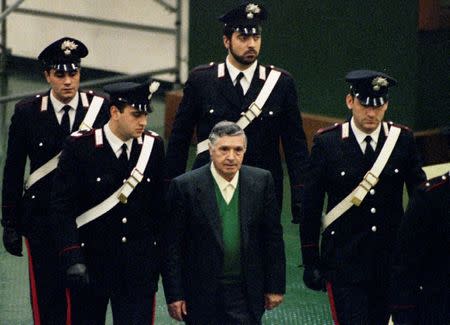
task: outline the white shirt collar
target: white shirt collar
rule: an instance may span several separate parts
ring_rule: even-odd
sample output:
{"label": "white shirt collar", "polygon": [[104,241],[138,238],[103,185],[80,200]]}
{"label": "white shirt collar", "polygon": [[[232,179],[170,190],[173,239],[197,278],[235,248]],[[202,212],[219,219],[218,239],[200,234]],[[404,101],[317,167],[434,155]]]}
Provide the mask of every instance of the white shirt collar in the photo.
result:
{"label": "white shirt collar", "polygon": [[248,84],[250,84],[254,74],[257,67],[258,62],[256,59],[255,61],[252,65],[245,70],[242,71],[233,66],[229,60],[229,58],[227,55],[226,62],[226,66],[230,75],[233,84],[235,84],[236,79],[239,73],[243,72],[245,80]]}
{"label": "white shirt collar", "polygon": [[69,103],[65,104],[58,100],[53,94],[53,90],[50,90],[50,98],[53,106],[55,110],[55,112],[59,113],[63,113],[62,111],[63,107],[67,105],[71,106],[74,111],[77,109],[79,100],[79,96],[78,91],[76,94]]}
{"label": "white shirt collar", "polygon": [[[381,128],[382,121],[378,126],[372,133],[368,134],[360,130],[356,125],[354,121],[354,118],[352,117],[350,122],[352,130],[359,145],[362,146],[365,142],[364,140],[367,135],[370,135],[372,138],[372,140],[375,145],[374,147],[376,147],[378,140]],[[365,149],[365,144],[364,147]]]}
{"label": "white shirt collar", "polygon": [[130,139],[125,142],[115,135],[112,131],[109,125],[109,123],[106,123],[103,128],[104,132],[105,132],[105,136],[114,152],[117,158],[118,157],[119,157],[122,151],[122,146],[124,142],[127,146],[127,154],[129,158],[130,156],[133,140],[132,138]]}
{"label": "white shirt collar", "polygon": [[233,186],[233,191],[236,189],[239,177],[239,171],[238,171],[230,182],[229,182],[220,175],[217,171],[215,167],[213,162],[210,163],[210,168],[212,175],[222,193],[224,189],[229,185]]}

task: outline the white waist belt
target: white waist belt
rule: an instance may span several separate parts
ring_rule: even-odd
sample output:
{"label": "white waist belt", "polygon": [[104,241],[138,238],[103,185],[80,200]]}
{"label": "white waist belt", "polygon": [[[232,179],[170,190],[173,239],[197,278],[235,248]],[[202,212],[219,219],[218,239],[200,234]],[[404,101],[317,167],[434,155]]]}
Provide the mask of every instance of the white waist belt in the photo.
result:
{"label": "white waist belt", "polygon": [[[61,151],[59,153],[43,165],[30,174],[26,182],[25,187],[28,190],[31,186],[44,177],[56,169]],[[92,129],[93,124],[103,103],[104,98],[95,96],[94,97],[82,123],[80,125],[79,130],[88,130]]]}
{"label": "white waist belt", "polygon": [[369,191],[372,188],[378,183],[379,177],[387,162],[399,137],[401,130],[400,128],[393,126],[390,129],[389,134],[383,147],[373,166],[366,174],[358,186],[347,196],[323,217],[322,224],[323,231],[325,229],[333,222],[337,219],[354,205],[359,206],[362,202]]}
{"label": "white waist belt", "polygon": [[98,218],[110,210],[120,202],[125,204],[129,196],[135,188],[141,181],[151,153],[155,139],[149,135],[145,135],[144,140],[139,158],[129,177],[123,185],[106,199],[99,204],[91,208],[76,218],[77,229],[78,228]]}
{"label": "white waist belt", "polygon": [[[257,117],[261,114],[264,105],[274,88],[281,74],[281,72],[272,69],[263,87],[257,97],[255,101],[250,105],[248,109],[241,117],[236,123],[243,129],[244,129]],[[203,152],[208,150],[209,139],[205,139],[197,144],[197,155]]]}

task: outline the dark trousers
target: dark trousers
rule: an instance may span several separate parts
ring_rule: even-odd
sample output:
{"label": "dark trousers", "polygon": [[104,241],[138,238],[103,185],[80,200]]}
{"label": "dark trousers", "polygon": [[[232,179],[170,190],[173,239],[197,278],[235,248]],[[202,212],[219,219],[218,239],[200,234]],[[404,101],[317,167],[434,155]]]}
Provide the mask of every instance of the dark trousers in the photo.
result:
{"label": "dark trousers", "polygon": [[[215,314],[208,319],[197,320],[193,319],[186,320],[186,324],[191,325],[208,325],[212,324],[217,325],[260,325],[262,320],[257,320],[253,315],[249,307],[245,291],[242,284],[221,284],[217,292],[216,299]],[[189,315],[189,309],[188,311],[188,317]]]}
{"label": "dark trousers", "polygon": [[113,290],[109,292],[91,287],[81,289],[69,289],[70,293],[68,296],[70,300],[71,310],[71,325],[104,325],[108,303],[111,302],[111,308],[113,316],[114,325],[151,325],[154,323],[155,299],[155,293],[149,293],[148,295],[136,294],[132,292],[128,293]]}
{"label": "dark trousers", "polygon": [[383,286],[367,285],[349,286],[343,287],[334,285],[328,281],[327,286],[327,290],[330,302],[330,306],[334,323],[340,325],[383,325],[388,324],[390,313],[388,305],[388,296],[387,289]]}
{"label": "dark trousers", "polygon": [[30,286],[30,297],[32,308],[34,324],[39,325],[55,325],[66,324],[67,313],[65,291],[62,278],[58,267],[59,263],[56,248],[52,246],[49,240],[42,238],[44,236],[29,235],[26,239],[26,244],[28,253]]}

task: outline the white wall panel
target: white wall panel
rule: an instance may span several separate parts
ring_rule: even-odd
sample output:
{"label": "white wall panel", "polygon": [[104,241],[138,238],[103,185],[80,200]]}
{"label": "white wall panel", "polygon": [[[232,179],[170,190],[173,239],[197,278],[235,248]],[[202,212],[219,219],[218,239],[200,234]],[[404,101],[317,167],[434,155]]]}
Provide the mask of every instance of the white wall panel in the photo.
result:
{"label": "white wall panel", "polygon": [[[83,66],[129,74],[158,69],[174,67],[176,63],[175,58],[176,40],[175,35],[163,34],[97,25],[69,20],[41,17],[16,12],[8,16],[7,23],[7,45],[15,56],[31,58],[36,58],[42,49],[51,42],[63,36],[70,36],[79,39],[85,43],[91,53],[82,62]],[[90,17],[169,28],[175,28],[176,15],[166,10],[154,0],[134,0],[130,1],[108,0],[80,0],[72,1],[50,0],[39,1],[26,1],[20,6],[23,8],[63,14],[71,14]],[[185,80],[187,72],[188,30],[188,17],[189,0],[182,0],[182,80]],[[167,80],[173,80],[173,75],[157,76]],[[176,5],[176,0],[165,0],[172,5]],[[14,4],[15,0],[8,0],[8,5]]]}

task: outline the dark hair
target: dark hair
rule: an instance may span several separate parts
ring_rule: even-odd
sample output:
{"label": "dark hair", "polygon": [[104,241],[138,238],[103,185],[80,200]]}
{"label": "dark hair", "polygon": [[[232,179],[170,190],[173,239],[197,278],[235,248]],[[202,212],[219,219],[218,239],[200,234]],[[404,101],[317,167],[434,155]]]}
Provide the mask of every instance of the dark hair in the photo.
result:
{"label": "dark hair", "polygon": [[226,136],[242,136],[244,137],[245,145],[247,144],[247,139],[244,131],[240,126],[233,122],[227,121],[226,120],[218,123],[214,126],[209,135],[209,139],[210,145],[214,145],[215,142],[220,138]]}

